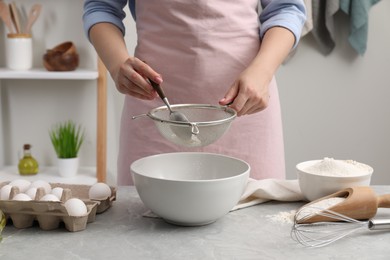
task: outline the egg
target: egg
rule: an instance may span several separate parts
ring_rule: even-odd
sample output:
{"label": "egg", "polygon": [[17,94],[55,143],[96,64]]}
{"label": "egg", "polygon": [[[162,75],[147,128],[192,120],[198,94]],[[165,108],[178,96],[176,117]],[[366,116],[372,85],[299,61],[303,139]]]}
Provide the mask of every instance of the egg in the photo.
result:
{"label": "egg", "polygon": [[56,195],[52,194],[47,194],[43,196],[40,200],[41,201],[60,201],[58,197]]}
{"label": "egg", "polygon": [[12,200],[21,201],[30,201],[32,200],[31,197],[24,193],[19,193],[15,195],[12,199]]}
{"label": "egg", "polygon": [[12,181],[8,184],[14,187],[15,186],[19,188],[19,192],[25,193],[24,192],[28,189],[31,184],[31,182],[27,180],[23,179],[17,179]]}
{"label": "egg", "polygon": [[68,200],[67,200],[64,205],[70,217],[71,216],[83,216],[87,215],[87,208],[84,202],[81,200],[77,198],[72,198]]}
{"label": "egg", "polygon": [[25,193],[33,200],[35,200],[36,195],[37,191],[37,188],[33,187],[29,188]]}
{"label": "egg", "polygon": [[63,193],[63,188],[59,187],[56,187],[52,189],[51,194],[55,195],[60,201]]}
{"label": "egg", "polygon": [[35,187],[35,188],[39,188],[41,187],[45,189],[45,194],[47,194],[51,193],[52,187],[51,189],[51,185],[47,182],[43,180],[38,180],[33,182],[32,182],[30,186],[30,188]]}
{"label": "egg", "polygon": [[11,190],[12,186],[10,185],[4,185],[0,190],[0,200],[9,200]]}
{"label": "egg", "polygon": [[112,195],[111,188],[105,183],[100,182],[91,186],[89,190],[89,199],[96,200],[102,200],[106,199]]}

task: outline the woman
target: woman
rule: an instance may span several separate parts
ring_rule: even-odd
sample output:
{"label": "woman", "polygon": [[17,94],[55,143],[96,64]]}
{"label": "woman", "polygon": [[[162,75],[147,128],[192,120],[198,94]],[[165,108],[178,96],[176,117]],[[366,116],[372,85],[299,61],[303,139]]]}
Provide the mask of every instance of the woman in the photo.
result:
{"label": "woman", "polygon": [[[201,151],[223,154],[246,160],[251,166],[251,178],[285,178],[284,150],[280,108],[277,86],[274,76],[277,69],[291,50],[297,45],[305,18],[305,9],[302,0],[260,0],[262,8],[260,15],[258,9],[258,0],[229,1],[215,0],[151,0],[143,1],[129,0],[130,11],[136,22],[137,36],[137,45],[134,56],[128,53],[123,37],[125,30],[122,21],[125,17],[124,8],[128,0],[108,1],[86,0],[84,8],[84,24],[87,35],[107,68],[119,91],[126,95],[122,116],[118,165],[118,184],[123,185],[133,184],[129,168],[134,160],[153,154],[180,151]],[[163,105],[145,78],[149,78],[162,86],[171,103],[210,104],[228,105],[236,110],[239,117],[235,120],[227,133],[216,142],[203,148],[187,149],[175,145],[162,138],[153,124],[148,120],[132,121],[131,116],[144,113],[156,107]]]}

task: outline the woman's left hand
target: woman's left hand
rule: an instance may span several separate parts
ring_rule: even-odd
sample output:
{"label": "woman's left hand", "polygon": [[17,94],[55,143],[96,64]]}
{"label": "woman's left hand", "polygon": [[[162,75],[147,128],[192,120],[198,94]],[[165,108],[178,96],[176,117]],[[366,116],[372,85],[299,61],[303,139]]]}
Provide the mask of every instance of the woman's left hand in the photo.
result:
{"label": "woman's left hand", "polygon": [[268,87],[277,69],[287,56],[293,46],[295,41],[295,37],[293,33],[287,29],[282,27],[273,27],[266,32],[262,40],[259,52],[251,63],[239,76],[227,92],[224,98],[219,101],[220,105],[227,105],[233,103],[229,106],[237,111],[238,116],[255,113],[263,110],[268,106],[270,97]]}
{"label": "woman's left hand", "polygon": [[231,104],[229,106],[237,111],[237,115],[239,116],[256,113],[265,109],[268,105],[270,96],[269,95],[269,90],[268,86],[272,78],[268,73],[263,73],[255,66],[250,66],[242,72],[229,89],[223,98],[219,102],[220,105],[226,105]]}

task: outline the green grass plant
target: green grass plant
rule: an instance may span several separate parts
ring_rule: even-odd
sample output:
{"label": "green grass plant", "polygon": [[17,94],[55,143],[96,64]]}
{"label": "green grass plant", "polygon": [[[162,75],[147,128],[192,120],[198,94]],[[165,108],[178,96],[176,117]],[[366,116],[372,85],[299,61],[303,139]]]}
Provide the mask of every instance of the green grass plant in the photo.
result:
{"label": "green grass plant", "polygon": [[2,237],[1,235],[2,231],[6,224],[6,218],[4,214],[1,210],[0,208],[0,242],[2,241]]}
{"label": "green grass plant", "polygon": [[78,125],[71,120],[65,121],[67,122],[57,124],[49,131],[50,137],[52,143],[58,158],[77,158],[79,150],[84,140],[84,130]]}

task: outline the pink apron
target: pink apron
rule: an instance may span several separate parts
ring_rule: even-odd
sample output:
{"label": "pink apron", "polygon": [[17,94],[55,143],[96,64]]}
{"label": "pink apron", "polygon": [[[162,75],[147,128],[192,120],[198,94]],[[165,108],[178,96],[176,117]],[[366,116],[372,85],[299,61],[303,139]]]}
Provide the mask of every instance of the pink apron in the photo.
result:
{"label": "pink apron", "polygon": [[[145,61],[158,72],[162,74],[164,81],[162,85],[171,104],[218,104],[218,100],[222,98],[230,86],[256,55],[260,46],[258,16],[257,10],[258,0],[227,1],[217,0],[150,0],[146,1],[136,1],[137,31],[138,39],[135,56]],[[120,147],[118,162],[118,185],[132,185],[133,183],[129,168],[132,162],[140,158],[154,154],[182,151],[201,151],[228,155],[247,161],[251,167],[251,178],[285,178],[284,149],[280,107],[277,86],[274,78],[270,85],[270,102],[268,107],[260,113],[240,117],[233,121],[231,128],[217,142],[202,148],[183,148],[171,143],[160,136],[152,120],[147,118],[132,120],[131,116],[145,113],[153,108],[164,105],[160,99],[149,101],[140,100],[126,95],[121,124]]]}

